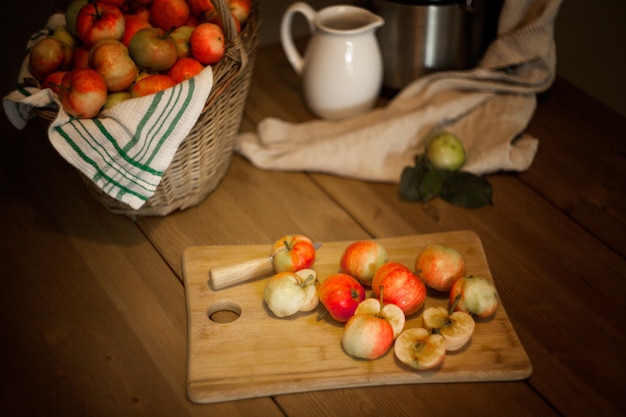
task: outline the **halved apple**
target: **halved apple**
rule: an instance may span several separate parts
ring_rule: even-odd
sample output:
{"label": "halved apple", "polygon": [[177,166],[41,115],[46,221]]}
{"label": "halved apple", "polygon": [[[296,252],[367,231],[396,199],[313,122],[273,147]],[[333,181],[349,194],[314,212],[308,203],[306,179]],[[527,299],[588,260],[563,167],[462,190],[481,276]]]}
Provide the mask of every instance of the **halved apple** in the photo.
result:
{"label": "halved apple", "polygon": [[394,339],[401,333],[404,328],[405,322],[405,315],[401,308],[394,304],[388,303],[382,306],[380,301],[375,298],[368,298],[359,303],[354,314],[367,314],[380,316],[389,322],[392,327],[394,335]]}
{"label": "halved apple", "polygon": [[442,335],[445,341],[447,351],[454,351],[459,349],[465,345],[470,339],[474,331],[475,325],[474,319],[469,313],[458,311],[451,313],[444,307],[429,307],[423,311],[422,317],[423,327],[433,333],[438,333]]}
{"label": "halved apple", "polygon": [[418,370],[424,370],[433,368],[442,363],[446,353],[445,338],[439,334],[433,334],[423,328],[409,328],[400,333],[395,342],[394,349],[395,356],[403,363]]}

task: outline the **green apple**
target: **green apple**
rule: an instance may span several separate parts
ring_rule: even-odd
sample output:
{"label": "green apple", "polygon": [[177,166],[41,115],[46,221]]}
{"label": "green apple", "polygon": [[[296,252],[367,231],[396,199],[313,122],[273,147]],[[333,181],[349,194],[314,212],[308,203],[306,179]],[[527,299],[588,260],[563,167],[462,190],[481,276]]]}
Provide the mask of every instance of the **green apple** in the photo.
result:
{"label": "green apple", "polygon": [[66,21],[67,29],[72,35],[77,36],[76,27],[76,21],[78,14],[82,7],[88,4],[89,0],[72,0],[68,6],[65,13],[65,17]]}
{"label": "green apple", "polygon": [[428,142],[426,148],[426,156],[428,159],[436,168],[453,171],[458,169],[465,163],[465,151],[462,143],[458,137],[451,133],[447,132],[439,132],[432,137]]}

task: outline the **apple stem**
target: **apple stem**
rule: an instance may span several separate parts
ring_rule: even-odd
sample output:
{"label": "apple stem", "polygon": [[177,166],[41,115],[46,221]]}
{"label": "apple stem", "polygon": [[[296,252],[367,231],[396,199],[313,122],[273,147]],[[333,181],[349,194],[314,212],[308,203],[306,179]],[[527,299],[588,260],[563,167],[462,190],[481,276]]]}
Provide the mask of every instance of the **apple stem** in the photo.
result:
{"label": "apple stem", "polygon": [[448,313],[451,314],[453,313],[455,308],[458,304],[460,300],[461,296],[460,294],[457,294],[455,298],[453,303],[450,306]]}
{"label": "apple stem", "polygon": [[285,240],[284,239],[283,243],[285,247],[288,251],[291,249],[287,241]]}
{"label": "apple stem", "polygon": [[326,309],[316,317],[316,321],[320,321],[321,320],[328,314],[328,310]]}
{"label": "apple stem", "polygon": [[299,285],[303,288],[313,279],[315,278],[313,274],[311,274]]}

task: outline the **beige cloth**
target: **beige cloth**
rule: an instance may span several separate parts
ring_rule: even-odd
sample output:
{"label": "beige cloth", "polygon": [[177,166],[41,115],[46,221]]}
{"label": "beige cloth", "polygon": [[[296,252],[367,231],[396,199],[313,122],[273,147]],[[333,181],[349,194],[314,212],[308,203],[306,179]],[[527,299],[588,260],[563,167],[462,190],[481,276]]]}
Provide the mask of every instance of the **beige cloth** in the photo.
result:
{"label": "beige cloth", "polygon": [[467,162],[463,169],[479,175],[499,171],[525,171],[532,164],[538,145],[538,140],[524,132],[536,108],[536,94],[549,88],[555,77],[556,58],[553,32],[555,20],[562,0],[505,0],[499,22],[497,39],[492,42],[477,67],[466,71],[437,72],[417,79],[407,86],[383,108],[377,108],[363,114],[339,121],[317,120],[293,124],[274,118],[266,118],[258,124],[256,133],[243,133],[236,139],[236,151],[262,169],[321,172],[371,181],[398,182],[404,166],[413,166],[415,155],[424,151],[424,142],[434,130],[448,130],[462,139],[467,153]]}

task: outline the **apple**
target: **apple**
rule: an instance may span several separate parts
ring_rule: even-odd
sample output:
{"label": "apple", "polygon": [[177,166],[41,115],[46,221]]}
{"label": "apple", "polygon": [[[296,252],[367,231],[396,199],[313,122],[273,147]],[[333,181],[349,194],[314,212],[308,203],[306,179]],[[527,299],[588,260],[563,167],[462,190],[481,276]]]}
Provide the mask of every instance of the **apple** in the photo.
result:
{"label": "apple", "polygon": [[96,70],[89,68],[80,68],[71,70],[63,77],[59,93],[61,103],[67,114],[76,118],[92,118],[97,116],[107,99],[107,90],[104,78]]}
{"label": "apple", "polygon": [[109,109],[131,98],[131,94],[127,91],[118,91],[120,92],[109,93],[106,101],[103,107],[103,110]]}
{"label": "apple", "polygon": [[126,0],[97,0],[103,3],[106,3],[117,7],[120,8],[125,4]]}
{"label": "apple", "polygon": [[271,312],[277,317],[281,318],[290,316],[300,311],[311,311],[316,305],[311,307],[313,304],[312,299],[317,298],[316,289],[316,278],[314,274],[309,274],[308,278],[304,279],[295,272],[280,272],[269,278],[264,290],[264,301]]}
{"label": "apple", "polygon": [[178,59],[174,65],[167,73],[176,83],[180,83],[193,77],[199,73],[204,69],[204,66],[196,60],[190,57],[183,57]]}
{"label": "apple", "polygon": [[42,89],[49,88],[56,93],[59,94],[59,90],[62,83],[63,78],[68,71],[62,70],[56,71],[51,73],[45,77],[41,85]]}
{"label": "apple", "polygon": [[461,278],[455,282],[450,290],[450,303],[453,307],[455,311],[463,311],[482,318],[489,317],[495,313],[498,305],[498,298],[496,288],[491,280],[483,276],[467,276]]}
{"label": "apple", "polygon": [[176,84],[172,78],[164,74],[146,74],[138,76],[137,80],[132,86],[130,91],[132,99],[157,93],[166,89],[172,87]]}
{"label": "apple", "polygon": [[302,269],[311,268],[315,260],[316,254],[313,242],[306,236],[299,234],[292,234],[283,236],[274,242],[270,251],[270,255],[272,259],[274,270],[276,272],[290,271],[294,272]]}
{"label": "apple", "polygon": [[319,281],[315,270],[308,268],[297,271],[296,270],[296,274],[301,278],[304,291],[305,291],[305,300],[301,307],[300,307],[299,311],[304,312],[308,312],[314,310],[318,306],[319,302]]}
{"label": "apple", "polygon": [[91,47],[101,40],[106,39],[122,40],[125,28],[125,19],[123,14],[119,8],[110,4],[95,1],[87,3],[79,12],[76,19],[76,29],[78,38],[88,47]]}
{"label": "apple", "polygon": [[440,334],[430,333],[427,329],[421,328],[410,328],[403,331],[395,340],[394,351],[395,355],[399,361],[413,368],[420,370],[424,370],[434,368],[443,362],[446,354],[446,346],[444,337]]}
{"label": "apple", "polygon": [[346,353],[354,358],[371,360],[379,358],[389,351],[394,341],[394,331],[390,322],[378,314],[355,314],[346,322],[342,333],[341,344]]}
{"label": "apple", "polygon": [[176,44],[179,59],[183,57],[188,57],[191,55],[190,48],[190,42],[191,34],[195,26],[183,25],[173,30],[170,35],[174,40]]}
{"label": "apple", "polygon": [[220,61],[225,52],[225,36],[221,27],[213,23],[203,22],[194,28],[191,34],[190,43],[191,55],[200,62],[205,65],[212,65]]}
{"label": "apple", "polygon": [[367,298],[360,303],[359,304],[354,314],[354,315],[363,314],[377,315],[388,321],[393,329],[394,339],[401,333],[404,328],[406,319],[403,311],[395,304],[383,304],[379,299],[373,298]]}
{"label": "apple", "polygon": [[250,14],[251,10],[251,0],[229,0],[229,8],[231,12],[239,23],[241,26],[245,23]]}
{"label": "apple", "polygon": [[461,311],[450,312],[445,307],[430,307],[425,309],[422,315],[422,321],[423,327],[433,333],[441,334],[444,338],[447,351],[456,351],[465,345],[470,339],[474,331],[475,325],[475,321],[469,313]]}
{"label": "apple", "polygon": [[138,76],[138,69],[135,63],[130,56],[127,48],[121,41],[110,39],[106,39],[98,42],[91,49],[89,55],[89,66],[99,72],[105,80],[109,92],[117,92],[128,89]]}
{"label": "apple", "polygon": [[439,132],[430,138],[426,146],[426,157],[436,168],[446,170],[457,170],[465,163],[465,151],[462,143],[458,137],[451,133],[447,132]]}
{"label": "apple", "polygon": [[152,27],[152,26],[147,20],[135,15],[129,15],[125,17],[125,29],[124,34],[121,40],[123,44],[127,47],[129,47],[132,37],[140,30],[145,28]]}
{"label": "apple", "polygon": [[426,299],[427,292],[424,284],[408,267],[401,263],[397,262],[387,262],[378,268],[372,281],[372,291],[376,297],[380,297],[381,288],[384,289],[383,294],[383,302],[395,304],[402,309],[407,316],[417,312],[423,305]]}
{"label": "apple", "polygon": [[366,293],[362,284],[353,277],[347,274],[341,273],[337,273],[327,277],[321,283],[319,289],[319,299],[333,319],[343,323],[347,322],[349,318],[353,316],[360,303],[365,299]]}
{"label": "apple", "polygon": [[75,36],[79,36],[76,30],[76,20],[79,12],[82,8],[84,6],[90,1],[88,0],[72,0],[67,7],[65,11],[65,15],[66,25],[69,32]]}
{"label": "apple", "polygon": [[71,67],[72,69],[89,67],[89,57],[90,49],[84,45],[80,45],[75,48],[73,55]]}
{"label": "apple", "polygon": [[41,82],[51,73],[61,70],[67,70],[71,67],[72,53],[71,48],[65,43],[54,37],[48,36],[38,41],[31,49],[29,56],[29,70],[34,77]]}
{"label": "apple", "polygon": [[[204,21],[207,22],[212,23],[217,25],[224,30],[225,26],[221,19],[221,17],[216,13],[209,16],[205,17]],[[238,34],[241,30],[241,25],[239,21],[233,13],[231,12],[231,16],[232,16],[236,31],[237,31]]]}
{"label": "apple", "polygon": [[372,280],[377,269],[383,264],[388,261],[388,255],[385,249],[380,243],[370,240],[361,240],[350,243],[344,250],[340,258],[340,271],[347,274],[351,275],[365,285],[371,286]]}
{"label": "apple", "polygon": [[78,39],[69,31],[67,25],[62,25],[55,28],[50,36],[59,40],[65,43],[73,50],[77,47],[78,43]]}
{"label": "apple", "polygon": [[165,31],[169,31],[183,25],[187,22],[190,12],[189,6],[186,0],[153,0],[150,5],[150,23],[154,26],[162,29]]}
{"label": "apple", "polygon": [[456,280],[464,276],[466,271],[466,265],[463,256],[455,249],[449,246],[438,244],[430,244],[423,248],[416,257],[415,264],[415,271],[420,278],[428,287],[438,291],[448,291]]}
{"label": "apple", "polygon": [[190,9],[190,13],[195,16],[196,16],[202,20],[208,20],[217,14],[216,10],[214,6],[210,0],[187,0]]}
{"label": "apple", "polygon": [[139,30],[132,38],[129,45],[130,56],[140,68],[156,72],[166,71],[173,66],[178,58],[176,44],[173,38],[161,28],[154,27],[150,27]]}

